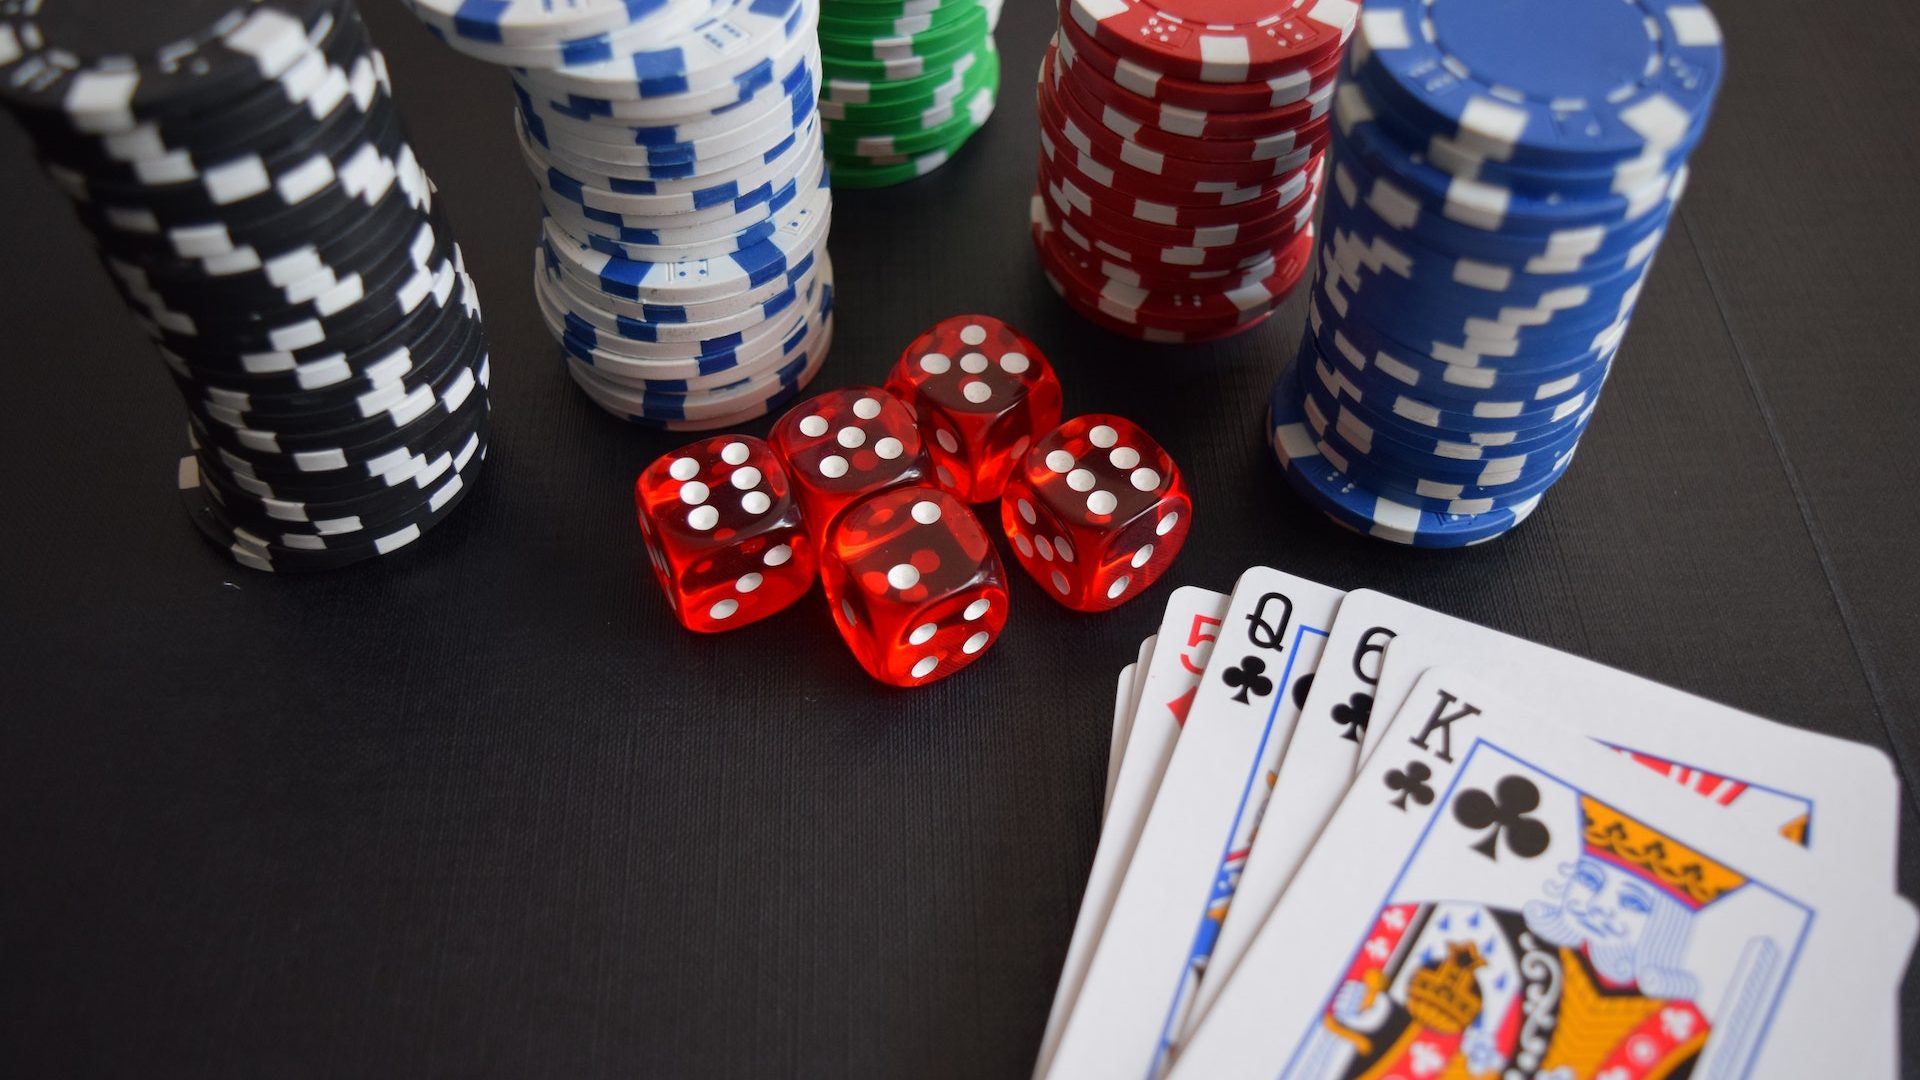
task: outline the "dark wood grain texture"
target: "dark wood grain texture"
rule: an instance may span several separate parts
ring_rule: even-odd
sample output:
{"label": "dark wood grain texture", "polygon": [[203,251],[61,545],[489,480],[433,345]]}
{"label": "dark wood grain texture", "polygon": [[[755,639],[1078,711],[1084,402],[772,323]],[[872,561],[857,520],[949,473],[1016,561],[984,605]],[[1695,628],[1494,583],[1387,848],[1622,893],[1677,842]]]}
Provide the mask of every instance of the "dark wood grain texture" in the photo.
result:
{"label": "dark wood grain texture", "polygon": [[[997,117],[954,163],[922,182],[837,199],[838,339],[820,387],[876,381],[922,326],[962,310],[992,312],[1029,331],[1061,371],[1071,412],[1114,411],[1141,421],[1182,462],[1198,505],[1194,535],[1168,579],[1118,612],[1090,619],[1058,609],[1021,576],[1006,638],[961,677],[911,693],[871,684],[839,646],[816,596],[768,622],[716,639],[679,632],[649,576],[631,515],[631,477],[676,440],[625,428],[573,390],[528,290],[538,202],[511,140],[507,79],[436,44],[390,0],[364,0],[421,156],[439,186],[481,289],[492,340],[497,439],[482,483],[455,518],[389,564],[298,580],[235,568],[188,525],[171,484],[185,426],[168,381],[14,129],[1,134],[5,509],[0,521],[0,1074],[139,1075],[1026,1077],[1097,837],[1113,681],[1177,584],[1226,588],[1244,566],[1264,562],[1343,587],[1376,587],[1774,717],[1888,749],[1911,786],[1920,768],[1920,457],[1920,293],[1916,278],[1920,11],[1882,0],[1811,9],[1771,0],[1720,5],[1733,71],[1677,219],[1581,458],[1531,522],[1501,541],[1461,553],[1410,552],[1337,532],[1287,493],[1258,435],[1266,389],[1294,347],[1305,310],[1298,296],[1261,330],[1212,348],[1145,347],[1088,328],[1056,302],[1032,259],[1025,218],[1036,153],[1031,82],[1052,14],[1040,0],[1011,0],[999,33],[1006,70]],[[1903,814],[1902,887],[1920,886],[1912,796]],[[1920,995],[1908,980],[1905,1042],[1920,1036]]]}

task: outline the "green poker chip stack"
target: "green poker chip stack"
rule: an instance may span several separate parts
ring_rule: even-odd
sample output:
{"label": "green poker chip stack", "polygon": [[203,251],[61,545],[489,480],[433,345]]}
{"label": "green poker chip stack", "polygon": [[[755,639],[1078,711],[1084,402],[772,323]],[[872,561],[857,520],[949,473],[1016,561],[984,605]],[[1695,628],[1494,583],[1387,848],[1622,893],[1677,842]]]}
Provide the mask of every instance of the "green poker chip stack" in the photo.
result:
{"label": "green poker chip stack", "polygon": [[899,183],[925,174],[945,163],[991,117],[999,85],[1000,61],[992,36],[1003,0],[823,0],[818,33],[825,74],[820,102],[824,149],[836,188],[873,188]]}

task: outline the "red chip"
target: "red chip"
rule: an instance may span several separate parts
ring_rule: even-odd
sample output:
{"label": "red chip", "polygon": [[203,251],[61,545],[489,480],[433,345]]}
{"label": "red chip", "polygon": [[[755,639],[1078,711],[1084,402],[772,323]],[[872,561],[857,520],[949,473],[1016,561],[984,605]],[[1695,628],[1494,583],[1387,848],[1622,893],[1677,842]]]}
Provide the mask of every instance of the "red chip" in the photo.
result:
{"label": "red chip", "polygon": [[1302,278],[1312,250],[1313,230],[1304,230],[1258,275],[1229,278],[1208,287],[1170,292],[1152,290],[1103,274],[1100,259],[1059,239],[1041,204],[1034,213],[1034,239],[1048,273],[1061,279],[1057,284],[1118,322],[1172,331],[1198,333],[1231,332],[1270,313]]}
{"label": "red chip", "polygon": [[1067,0],[1064,6],[1069,21],[1120,57],[1156,72],[1209,84],[1244,84],[1309,69],[1337,52],[1353,31],[1361,5],[1351,0],[1294,0],[1279,6],[1272,0]]}

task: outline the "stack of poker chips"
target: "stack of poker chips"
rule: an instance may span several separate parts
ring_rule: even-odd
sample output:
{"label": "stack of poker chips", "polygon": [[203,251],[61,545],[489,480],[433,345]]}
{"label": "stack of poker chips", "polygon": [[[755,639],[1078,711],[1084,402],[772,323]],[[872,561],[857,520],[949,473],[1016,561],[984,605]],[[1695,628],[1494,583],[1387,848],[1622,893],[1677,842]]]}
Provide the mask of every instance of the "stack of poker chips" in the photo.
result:
{"label": "stack of poker chips", "polygon": [[1332,178],[1307,328],[1295,362],[1272,389],[1268,433],[1291,486],[1338,523],[1403,544],[1457,547],[1495,537],[1525,519],[1573,459],[1686,176],[1686,159],[1701,137],[1722,69],[1721,33],[1706,8],[1683,0],[1584,0],[1534,9],[1493,0],[1369,0],[1335,100]]}
{"label": "stack of poker chips", "polygon": [[180,489],[194,523],[241,564],[265,570],[322,570],[348,565],[405,546],[450,514],[474,482],[487,446],[488,351],[473,284],[390,100],[386,67],[349,0],[227,0],[223,3],[118,5],[102,2],[12,6],[0,21],[0,97],[30,134],[46,170],[72,200],[115,284],[158,346],[187,407],[192,453],[179,464]]}
{"label": "stack of poker chips", "polygon": [[832,271],[825,248],[832,209],[816,100],[820,77],[816,0],[522,0],[406,0],[431,31],[462,53],[513,69],[516,133],[544,205],[532,276],[538,304],[578,386],[602,408],[636,423],[685,431],[730,426],[764,415],[795,395],[816,374],[832,342]]}
{"label": "stack of poker chips", "polygon": [[1218,339],[1245,331],[1264,320],[1304,276],[1311,254],[1322,154],[1330,136],[1327,112],[1339,59],[1359,8],[1349,0],[1327,0],[1308,6],[1251,5],[1243,16],[1206,0],[1063,0],[1059,30],[1042,64],[1037,92],[1042,156],[1031,212],[1032,237],[1049,282],[1074,310],[1099,326],[1149,341],[1176,343]]}
{"label": "stack of poker chips", "polygon": [[820,108],[824,120],[825,152],[833,164],[834,182],[841,188],[871,188],[896,184],[925,174],[947,162],[990,117],[998,95],[1000,61],[992,36],[1004,0],[823,0],[819,35],[826,77]]}

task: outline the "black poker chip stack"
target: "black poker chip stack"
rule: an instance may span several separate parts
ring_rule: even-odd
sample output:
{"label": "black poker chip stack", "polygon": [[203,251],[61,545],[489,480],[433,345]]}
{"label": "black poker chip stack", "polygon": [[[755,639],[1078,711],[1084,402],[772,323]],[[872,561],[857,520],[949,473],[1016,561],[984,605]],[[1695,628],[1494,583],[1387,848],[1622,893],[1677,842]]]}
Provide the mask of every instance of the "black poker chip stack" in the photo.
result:
{"label": "black poker chip stack", "polygon": [[158,347],[187,408],[191,453],[179,463],[180,490],[195,524],[240,563],[267,571],[320,570],[344,566],[406,546],[449,514],[475,482],[488,442],[488,347],[473,283],[393,105],[387,68],[352,3],[341,0],[5,0],[0,3],[0,98],[31,136],[45,169],[73,202],[112,280]]}

